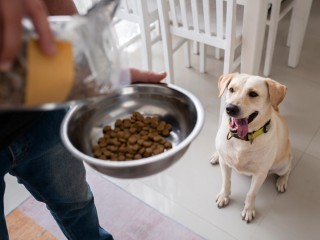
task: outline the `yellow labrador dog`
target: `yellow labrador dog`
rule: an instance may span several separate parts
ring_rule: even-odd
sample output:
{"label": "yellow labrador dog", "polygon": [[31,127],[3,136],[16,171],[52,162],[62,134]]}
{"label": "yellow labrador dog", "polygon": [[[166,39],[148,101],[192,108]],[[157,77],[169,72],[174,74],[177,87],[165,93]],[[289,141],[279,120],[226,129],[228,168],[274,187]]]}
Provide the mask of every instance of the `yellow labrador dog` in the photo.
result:
{"label": "yellow labrador dog", "polygon": [[226,103],[220,126],[216,138],[216,148],[217,152],[212,156],[211,163],[214,164],[219,162],[222,174],[222,188],[216,199],[217,205],[220,209],[228,205],[231,192],[231,175],[232,169],[246,175],[252,176],[251,185],[246,197],[244,208],[242,212],[242,217],[247,223],[253,220],[255,216],[255,199],[257,194],[268,174],[274,173],[279,176],[276,183],[276,187],[279,192],[284,192],[287,187],[288,178],[291,168],[292,157],[287,125],[284,119],[279,115],[278,106],[284,98],[287,90],[285,86],[273,80],[246,74],[233,73],[221,76],[218,82],[219,94],[219,98],[226,90]]}

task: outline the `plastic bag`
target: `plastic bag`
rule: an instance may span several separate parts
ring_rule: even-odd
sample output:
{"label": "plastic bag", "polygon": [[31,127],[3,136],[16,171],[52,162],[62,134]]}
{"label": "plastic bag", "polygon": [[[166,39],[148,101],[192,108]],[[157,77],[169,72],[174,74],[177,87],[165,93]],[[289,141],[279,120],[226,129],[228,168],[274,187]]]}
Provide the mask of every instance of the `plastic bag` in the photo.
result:
{"label": "plastic bag", "polygon": [[[86,100],[95,97],[107,94],[116,89],[129,84],[130,80],[129,74],[124,65],[122,56],[118,49],[117,41],[112,24],[112,19],[118,5],[118,1],[114,0],[101,0],[96,4],[83,15],[48,17],[55,39],[70,42],[72,47],[73,63],[73,70],[74,74],[72,85],[65,98],[56,102],[54,100],[43,98],[35,102],[28,103],[27,97],[28,91],[27,85],[28,63],[27,44],[29,40],[38,37],[31,22],[27,19],[23,20],[23,29],[24,29],[22,49],[9,72],[0,73],[0,110],[7,110],[26,109],[31,108],[50,109],[64,106],[74,100]],[[40,90],[32,95],[40,94]],[[41,93],[45,96],[45,93]]]}

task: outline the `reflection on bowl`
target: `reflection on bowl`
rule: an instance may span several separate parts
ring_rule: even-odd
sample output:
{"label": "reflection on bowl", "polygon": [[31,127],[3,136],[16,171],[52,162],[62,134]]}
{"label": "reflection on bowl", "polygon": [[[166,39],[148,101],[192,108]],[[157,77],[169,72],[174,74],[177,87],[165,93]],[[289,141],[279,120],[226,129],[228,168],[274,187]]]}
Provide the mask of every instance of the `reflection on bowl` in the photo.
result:
{"label": "reflection on bowl", "polygon": [[[159,172],[167,168],[180,159],[201,130],[204,122],[204,112],[201,104],[197,98],[189,92],[181,88],[174,85],[158,84],[133,84],[122,89],[101,99],[90,102],[86,104],[80,104],[73,107],[66,115],[61,127],[61,134],[63,142],[66,147],[77,159],[85,161],[87,164],[102,174],[120,178],[135,178],[148,176]],[[134,112],[139,112],[145,116],[156,116],[172,125],[172,131],[167,139],[174,145],[171,149],[160,154],[138,160],[117,161],[107,160],[102,160],[94,158],[92,152],[92,146],[96,144],[99,138],[103,136],[102,130],[105,125],[114,125],[115,120],[129,117]]]}

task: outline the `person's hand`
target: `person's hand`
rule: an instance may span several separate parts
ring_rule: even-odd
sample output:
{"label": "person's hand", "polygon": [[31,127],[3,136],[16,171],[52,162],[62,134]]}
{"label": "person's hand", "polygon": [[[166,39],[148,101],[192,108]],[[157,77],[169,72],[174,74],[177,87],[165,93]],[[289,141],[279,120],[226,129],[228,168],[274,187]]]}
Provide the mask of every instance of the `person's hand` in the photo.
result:
{"label": "person's hand", "polygon": [[151,71],[141,70],[133,68],[130,68],[131,76],[132,83],[142,82],[147,83],[158,83],[166,77],[166,72],[156,73]]}
{"label": "person's hand", "polygon": [[21,22],[23,17],[29,17],[32,21],[39,36],[40,46],[45,54],[52,55],[56,52],[53,35],[49,26],[47,19],[48,14],[45,6],[42,0],[0,0],[0,71],[5,71],[10,69],[13,60],[17,55],[20,49],[21,45],[22,30],[22,26]]}

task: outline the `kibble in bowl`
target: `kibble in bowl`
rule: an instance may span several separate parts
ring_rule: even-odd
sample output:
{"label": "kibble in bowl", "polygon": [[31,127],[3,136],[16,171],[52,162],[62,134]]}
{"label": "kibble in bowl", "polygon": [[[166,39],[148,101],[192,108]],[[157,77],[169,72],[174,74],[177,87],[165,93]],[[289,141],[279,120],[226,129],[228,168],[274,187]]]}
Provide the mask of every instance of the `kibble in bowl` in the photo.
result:
{"label": "kibble in bowl", "polygon": [[[99,172],[106,175],[121,178],[135,178],[148,176],[163,171],[179,160],[199,133],[203,125],[204,119],[204,114],[202,106],[198,99],[188,91],[174,85],[158,84],[133,84],[105,97],[87,104],[80,104],[73,107],[67,114],[63,121],[61,128],[61,134],[64,145],[76,158],[86,163]],[[164,140],[170,145],[162,151],[163,146],[154,146],[150,149],[155,142]],[[158,134],[148,132],[147,126],[142,125],[141,119],[157,130]],[[116,151],[117,157],[112,155],[111,151]],[[129,147],[133,152],[127,152]],[[137,155],[140,151],[141,158]]]}
{"label": "kibble in bowl", "polygon": [[148,157],[154,156],[172,148],[172,143],[165,138],[169,136],[172,129],[172,125],[160,119],[156,116],[150,116],[144,117],[140,112],[134,112],[129,118],[117,119],[113,128],[110,124],[103,127],[103,135],[99,138],[97,143],[93,146],[92,150],[94,157],[104,160],[124,161],[129,160],[137,160]]}

